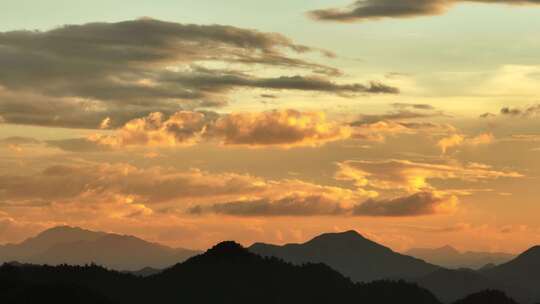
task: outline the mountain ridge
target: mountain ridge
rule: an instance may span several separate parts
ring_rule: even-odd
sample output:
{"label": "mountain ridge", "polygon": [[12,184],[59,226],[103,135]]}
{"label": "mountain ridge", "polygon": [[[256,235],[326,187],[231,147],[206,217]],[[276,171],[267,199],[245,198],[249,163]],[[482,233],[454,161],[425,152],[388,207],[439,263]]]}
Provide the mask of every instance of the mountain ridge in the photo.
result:
{"label": "mountain ridge", "polygon": [[416,257],[437,265],[448,268],[455,269],[464,268],[479,269],[488,264],[493,264],[498,265],[509,261],[515,257],[515,255],[502,252],[491,252],[469,251],[462,252],[449,245],[437,248],[412,248],[403,253]]}
{"label": "mountain ridge", "polygon": [[[438,266],[427,263],[421,260],[398,253],[387,247],[367,239],[357,232],[351,230],[339,233],[326,233],[315,237],[305,243],[297,244],[286,244],[282,246],[262,243],[256,243],[249,247],[249,250],[263,256],[274,256],[295,264],[300,264],[308,262],[315,263],[324,263],[337,270],[353,280],[360,282],[367,282],[380,279],[413,277],[425,275],[439,268]],[[363,263],[358,263],[361,257]]]}
{"label": "mountain ridge", "polygon": [[0,246],[0,262],[18,261],[22,263],[45,264],[54,265],[65,264],[80,265],[92,263],[96,263],[112,269],[123,271],[136,271],[146,267],[161,269],[172,265],[187,258],[200,253],[200,251],[178,248],[172,248],[160,244],[149,242],[133,236],[93,231],[71,226],[58,226],[46,230],[18,244],[11,244]]}
{"label": "mountain ridge", "polygon": [[[382,281],[365,284],[355,283],[324,264],[314,264],[294,265],[272,257],[266,258],[253,253],[233,241],[219,243],[205,252],[173,266],[160,273],[146,277],[137,277],[133,275],[110,271],[98,266],[32,266],[18,267],[6,265],[0,266],[0,293],[0,302],[9,304],[13,303],[24,304],[33,302],[10,302],[9,300],[27,294],[35,289],[44,290],[51,288],[62,297],[60,303],[78,303],[81,297],[90,295],[99,303],[137,303],[200,303],[204,304],[225,303],[237,303],[241,304],[256,303],[266,304],[311,303],[321,304],[334,303],[368,303],[393,304],[405,300],[417,304],[441,304],[428,290],[411,283]],[[57,300],[53,294],[45,294],[41,301]]]}

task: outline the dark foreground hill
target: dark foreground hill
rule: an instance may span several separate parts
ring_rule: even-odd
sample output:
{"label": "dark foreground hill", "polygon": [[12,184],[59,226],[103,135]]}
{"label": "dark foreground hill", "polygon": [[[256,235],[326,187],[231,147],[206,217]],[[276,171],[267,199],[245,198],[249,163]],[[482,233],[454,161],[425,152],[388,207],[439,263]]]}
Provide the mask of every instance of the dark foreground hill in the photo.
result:
{"label": "dark foreground hill", "polygon": [[263,256],[274,256],[295,264],[310,263],[324,263],[355,281],[362,282],[391,278],[412,278],[424,276],[439,269],[440,267],[427,263],[422,260],[394,252],[389,248],[365,238],[354,230],[349,232],[323,234],[303,244],[289,244],[280,246],[258,243],[251,246],[249,250]]}
{"label": "dark foreground hill", "polygon": [[36,303],[35,299],[27,299],[37,294],[41,303],[210,303],[259,303],[263,304],[292,303],[369,303],[388,304],[393,303],[439,304],[438,300],[428,291],[413,284],[402,282],[379,281],[366,284],[354,283],[329,267],[321,264],[292,265],[275,258],[264,258],[250,252],[233,242],[224,242],[199,255],[165,270],[161,273],[144,278],[112,271],[96,266],[79,267],[71,266],[39,266],[3,265],[0,269],[0,303]]}
{"label": "dark foreground hill", "polygon": [[517,304],[517,302],[508,296],[504,293],[500,291],[494,290],[486,290],[468,296],[463,299],[454,302],[454,304]]}

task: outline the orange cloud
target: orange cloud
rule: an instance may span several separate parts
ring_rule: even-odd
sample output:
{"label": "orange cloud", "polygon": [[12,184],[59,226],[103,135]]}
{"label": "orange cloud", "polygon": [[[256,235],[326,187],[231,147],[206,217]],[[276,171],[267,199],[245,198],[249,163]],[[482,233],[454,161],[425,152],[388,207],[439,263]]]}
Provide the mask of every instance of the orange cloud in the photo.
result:
{"label": "orange cloud", "polygon": [[158,112],[152,113],[145,117],[132,120],[127,123],[121,128],[115,131],[115,135],[108,136],[98,135],[92,136],[88,139],[103,145],[115,147],[122,146],[167,146],[188,145],[196,143],[202,136],[206,130],[207,121],[208,119],[207,114],[199,112],[180,111],[165,119],[163,114]]}
{"label": "orange cloud", "polygon": [[387,137],[405,134],[417,134],[421,133],[438,134],[446,134],[450,132],[454,132],[455,128],[452,125],[427,122],[393,121],[394,120],[383,120],[371,123],[359,123],[353,124],[353,129],[352,138],[378,142],[384,142]]}
{"label": "orange cloud", "polygon": [[123,146],[168,146],[191,145],[206,140],[218,140],[224,145],[236,145],[252,147],[272,146],[288,148],[302,146],[319,146],[328,142],[350,138],[350,128],[335,122],[327,121],[323,112],[302,112],[294,110],[275,110],[261,113],[236,113],[219,116],[215,113],[182,111],[176,113],[165,119],[162,113],[153,113],[146,117],[130,121],[112,136],[96,135],[89,138],[90,140],[100,144],[116,147]]}
{"label": "orange cloud", "polygon": [[297,197],[319,196],[328,198],[346,205],[368,197],[377,196],[376,192],[320,185],[293,179],[271,180],[245,174],[227,173],[210,173],[196,169],[184,170],[177,170],[159,167],[141,168],[126,164],[93,164],[89,165],[58,165],[49,167],[40,172],[33,172],[22,175],[11,174],[0,175],[0,202],[4,202],[2,206],[10,208],[21,207],[45,207],[57,204],[72,205],[78,202],[85,202],[92,206],[120,203],[133,209],[147,213],[163,208],[171,208],[175,210],[182,211],[194,204],[211,204],[231,201],[258,200],[262,199],[277,200],[292,196]]}
{"label": "orange cloud", "polygon": [[438,141],[437,146],[441,148],[443,154],[445,154],[449,148],[461,145],[465,139],[463,135],[455,134],[448,137],[442,138],[442,139]]}
{"label": "orange cloud", "polygon": [[324,113],[320,112],[301,112],[294,110],[276,110],[262,113],[243,113],[226,115],[217,120],[210,130],[212,135],[220,139],[224,145],[269,146],[273,146],[277,145],[285,147],[304,146],[318,146],[327,142],[345,139],[350,136],[350,131],[349,127],[332,122],[327,121]]}
{"label": "orange cloud", "polygon": [[431,180],[444,180],[455,179],[459,180],[472,181],[501,178],[515,178],[524,177],[520,173],[500,171],[494,170],[487,166],[481,166],[478,164],[470,164],[466,166],[456,165],[440,164],[418,163],[405,160],[386,160],[384,161],[347,161],[339,164],[339,170],[335,177],[339,180],[343,180],[354,181],[357,186],[363,188],[367,186],[380,189],[401,189],[410,192],[414,192],[423,191],[427,189],[433,189],[429,182]]}
{"label": "orange cloud", "polygon": [[450,136],[442,138],[438,141],[437,145],[441,150],[444,155],[448,150],[448,149],[456,147],[465,145],[474,146],[491,144],[495,139],[493,134],[489,133],[483,133],[471,138],[467,138],[466,136],[458,134],[454,134]]}

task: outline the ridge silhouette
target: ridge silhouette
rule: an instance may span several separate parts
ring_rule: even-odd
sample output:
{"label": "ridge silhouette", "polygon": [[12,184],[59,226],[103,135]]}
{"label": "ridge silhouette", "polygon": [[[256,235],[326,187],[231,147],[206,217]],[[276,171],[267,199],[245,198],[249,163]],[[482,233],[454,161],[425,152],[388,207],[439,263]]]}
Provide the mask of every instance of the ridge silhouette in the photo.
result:
{"label": "ridge silhouette", "polygon": [[[447,269],[401,254],[368,239],[354,230],[340,233],[324,233],[302,244],[290,244],[279,246],[256,243],[247,249],[233,241],[222,242],[184,262],[180,259],[170,262],[171,268],[159,269],[147,266],[122,273],[91,264],[84,266],[37,266],[14,260],[8,260],[0,269],[0,300],[26,299],[31,302],[24,292],[33,293],[35,289],[44,294],[43,298],[52,297],[65,287],[70,303],[78,303],[77,297],[95,299],[94,303],[133,303],[154,302],[156,297],[173,301],[187,301],[205,303],[229,301],[250,303],[271,291],[277,298],[270,297],[267,303],[282,303],[286,300],[300,302],[326,303],[324,301],[349,303],[350,298],[363,299],[380,303],[401,303],[399,298],[422,299],[431,304],[435,297],[446,303],[452,303],[471,294],[496,289],[523,304],[540,303],[540,246],[532,247],[507,263],[496,265],[488,265],[477,271],[470,269]],[[71,253],[73,248],[86,249],[80,252],[92,252],[91,248],[99,248],[98,244],[113,248],[118,244],[123,244],[117,254],[124,259],[132,259],[132,255],[147,253],[139,250],[140,243],[155,249],[175,250],[158,244],[149,243],[135,237],[110,234],[64,226],[47,230],[19,244],[0,246],[0,255],[14,248],[19,250],[42,249],[52,245],[39,255],[66,249],[64,253]],[[369,283],[354,283],[362,280],[349,274],[360,273]],[[215,290],[215,296],[207,295],[208,290]],[[451,251],[452,247],[443,247],[442,250]],[[61,304],[63,297],[59,297],[56,302]],[[125,247],[125,243],[135,245]]]}
{"label": "ridge silhouette", "polygon": [[19,267],[6,264],[0,267],[0,285],[3,289],[0,298],[1,303],[33,303],[21,301],[13,302],[13,298],[38,290],[52,290],[59,295],[57,300],[53,294],[44,294],[41,300],[53,303],[76,303],[81,296],[86,296],[98,303],[240,303],[260,303],[264,304],[289,303],[375,303],[385,304],[397,303],[406,299],[409,303],[426,304],[436,304],[440,303],[430,292],[414,284],[403,282],[382,281],[365,284],[354,283],[326,265],[318,264],[292,265],[276,258],[265,258],[250,252],[235,242],[223,242],[213,247],[203,254],[196,256],[165,270],[161,273],[144,278],[107,270],[98,266],[29,266]]}
{"label": "ridge silhouette", "polygon": [[366,282],[383,279],[402,279],[418,277],[428,274],[440,268],[440,267],[412,257],[395,252],[389,248],[372,241],[364,237],[356,231],[348,231],[340,233],[325,233],[301,244],[287,244],[282,246],[260,243],[253,244],[248,250],[263,256],[274,256],[295,264],[300,264],[309,262],[316,263],[324,263],[355,281],[360,282]]}
{"label": "ridge silhouette", "polygon": [[515,257],[515,255],[501,252],[480,252],[470,251],[462,252],[448,245],[438,248],[413,248],[405,252],[405,254],[422,259],[430,263],[448,268],[455,269],[464,268],[479,269],[489,264],[498,265],[509,261]]}
{"label": "ridge silhouette", "polygon": [[59,226],[44,231],[35,236],[24,241],[19,244],[10,244],[0,247],[0,262],[16,261],[26,263],[56,265],[63,264],[82,265],[94,262],[107,267],[122,271],[137,271],[143,268],[148,267],[159,269],[165,268],[199,253],[198,251],[181,248],[172,248],[158,244],[145,241],[133,236],[91,231],[77,227]]}
{"label": "ridge silhouette", "polygon": [[496,290],[486,290],[481,292],[475,293],[468,296],[463,299],[454,302],[454,304],[517,304],[517,302],[508,296],[503,292]]}

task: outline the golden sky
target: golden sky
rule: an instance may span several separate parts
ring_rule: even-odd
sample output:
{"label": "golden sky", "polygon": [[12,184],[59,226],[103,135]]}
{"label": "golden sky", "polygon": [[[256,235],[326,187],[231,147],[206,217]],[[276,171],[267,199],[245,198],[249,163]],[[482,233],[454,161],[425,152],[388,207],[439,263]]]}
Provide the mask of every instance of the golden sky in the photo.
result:
{"label": "golden sky", "polygon": [[377,0],[355,1],[259,1],[235,0],[226,5],[217,0],[152,2],[100,1],[78,5],[70,1],[55,0],[37,4],[26,1],[10,2],[0,15],[0,83],[0,243],[17,242],[51,226],[68,225],[134,235],[173,246],[205,248],[219,241],[233,239],[247,245],[257,241],[277,243],[302,242],[320,233],[353,229],[396,250],[451,245],[464,250],[520,252],[540,242],[539,206],[540,147],[539,58],[540,2],[535,0],[461,1],[456,0],[410,1]]}

